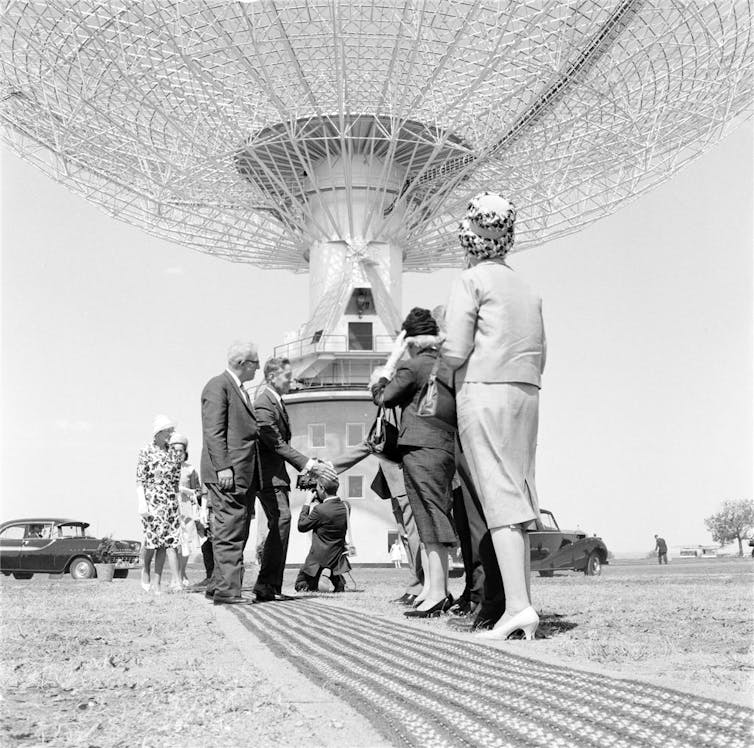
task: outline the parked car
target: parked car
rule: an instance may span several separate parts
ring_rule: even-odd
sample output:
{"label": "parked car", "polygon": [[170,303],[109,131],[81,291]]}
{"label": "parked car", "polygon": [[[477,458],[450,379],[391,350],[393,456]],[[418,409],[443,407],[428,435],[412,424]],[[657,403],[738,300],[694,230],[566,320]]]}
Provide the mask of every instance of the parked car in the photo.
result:
{"label": "parked car", "polygon": [[580,571],[590,576],[601,574],[602,566],[608,564],[608,550],[603,540],[596,536],[589,536],[581,530],[561,530],[551,511],[540,510],[541,520],[536,530],[529,532],[531,551],[531,568],[542,576],[552,576],[555,570],[569,570]]}
{"label": "parked car", "polygon": [[[75,520],[55,518],[35,518],[9,521],[0,524],[0,571],[4,576],[12,575],[17,579],[29,579],[36,573],[70,574],[73,579],[88,579],[96,577],[95,563],[101,562],[97,552],[100,539],[87,534],[88,523]],[[139,566],[141,545],[140,541],[115,541],[116,549],[114,556],[115,577],[127,577],[129,569]]]}
{"label": "parked car", "polygon": [[[589,536],[580,530],[570,531],[561,530],[551,511],[540,510],[541,519],[536,530],[529,531],[530,547],[531,569],[546,577],[553,576],[555,570],[573,570],[582,572],[588,575],[600,575],[603,565],[608,563],[608,550],[603,540],[595,536]],[[463,561],[459,548],[450,557],[450,574],[455,577],[463,573]]]}

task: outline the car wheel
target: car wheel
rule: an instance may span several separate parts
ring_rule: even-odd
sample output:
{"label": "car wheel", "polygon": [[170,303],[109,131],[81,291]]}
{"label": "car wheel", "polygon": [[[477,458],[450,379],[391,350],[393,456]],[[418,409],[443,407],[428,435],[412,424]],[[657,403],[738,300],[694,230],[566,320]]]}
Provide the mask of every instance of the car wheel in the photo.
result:
{"label": "car wheel", "polygon": [[593,551],[588,558],[584,573],[589,576],[601,575],[602,563],[600,555],[597,551]]}
{"label": "car wheel", "polygon": [[82,557],[77,557],[71,562],[70,569],[70,574],[72,578],[76,580],[85,579],[93,579],[96,575],[94,566],[89,559]]}
{"label": "car wheel", "polygon": [[114,571],[114,578],[127,578],[128,576],[129,569],[117,569],[117,567]]}
{"label": "car wheel", "polygon": [[552,570],[541,570],[537,573],[542,577],[553,577],[554,575],[554,571]]}
{"label": "car wheel", "polygon": [[13,576],[15,579],[26,580],[30,579],[33,577],[33,573],[25,572],[13,572]]}

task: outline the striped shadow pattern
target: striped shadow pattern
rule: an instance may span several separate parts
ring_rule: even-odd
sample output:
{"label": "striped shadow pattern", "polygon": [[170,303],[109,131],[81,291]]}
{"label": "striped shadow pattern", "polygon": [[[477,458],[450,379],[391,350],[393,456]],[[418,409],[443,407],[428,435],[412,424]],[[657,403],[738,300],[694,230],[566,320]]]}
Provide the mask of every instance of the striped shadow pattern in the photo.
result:
{"label": "striped shadow pattern", "polygon": [[488,746],[517,748],[521,746],[638,747],[642,746],[747,748],[754,733],[754,710],[638,682],[608,677],[540,662],[471,640],[467,642],[440,635],[415,623],[401,624],[330,606],[309,598],[283,603],[233,607],[233,612],[251,632],[315,683],[335,694],[365,716],[386,739],[399,746]]}

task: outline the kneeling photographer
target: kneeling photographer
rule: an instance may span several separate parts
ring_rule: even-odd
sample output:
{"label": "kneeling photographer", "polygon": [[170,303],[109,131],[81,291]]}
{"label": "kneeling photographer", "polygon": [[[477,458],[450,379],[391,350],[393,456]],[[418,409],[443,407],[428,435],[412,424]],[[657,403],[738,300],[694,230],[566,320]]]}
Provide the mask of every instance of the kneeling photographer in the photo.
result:
{"label": "kneeling photographer", "polygon": [[306,559],[296,578],[295,587],[296,591],[317,591],[319,579],[323,569],[330,569],[330,579],[336,592],[344,592],[346,579],[342,576],[351,569],[346,553],[346,541],[349,507],[338,496],[339,480],[335,477],[309,477],[305,474],[300,476],[297,482],[297,488],[305,489],[313,489],[309,498],[302,508],[298,521],[298,531],[303,532],[313,531],[311,547]]}

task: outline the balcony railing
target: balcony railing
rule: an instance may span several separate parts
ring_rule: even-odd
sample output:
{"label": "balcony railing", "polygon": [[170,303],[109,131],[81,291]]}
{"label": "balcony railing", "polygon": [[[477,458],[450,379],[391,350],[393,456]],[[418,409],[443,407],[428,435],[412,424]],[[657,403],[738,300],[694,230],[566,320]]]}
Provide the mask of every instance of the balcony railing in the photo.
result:
{"label": "balcony railing", "polygon": [[294,360],[318,353],[356,353],[365,352],[388,353],[392,350],[393,338],[388,335],[376,335],[367,340],[362,339],[357,341],[346,335],[324,335],[301,339],[274,347],[274,356],[288,358]]}

